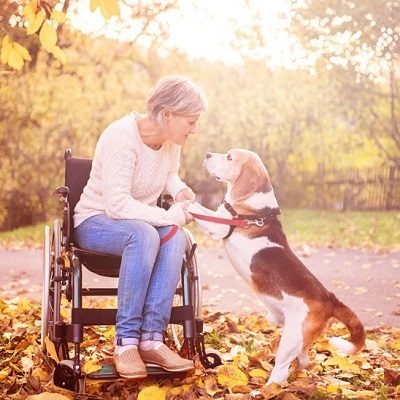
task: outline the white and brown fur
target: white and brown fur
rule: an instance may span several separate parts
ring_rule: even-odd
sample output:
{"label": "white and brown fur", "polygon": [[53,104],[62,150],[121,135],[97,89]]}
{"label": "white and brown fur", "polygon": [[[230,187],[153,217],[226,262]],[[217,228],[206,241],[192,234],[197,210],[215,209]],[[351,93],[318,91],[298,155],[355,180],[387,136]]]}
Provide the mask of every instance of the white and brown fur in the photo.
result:
{"label": "white and brown fur", "polygon": [[[280,384],[288,379],[290,363],[297,358],[297,368],[302,369],[309,365],[308,350],[333,317],[343,322],[350,331],[350,342],[340,338],[332,338],[330,342],[345,353],[355,353],[363,347],[365,342],[365,333],[362,323],[351,309],[337,299],[335,295],[327,290],[296,256],[290,248],[279,219],[274,219],[263,226],[236,227],[229,238],[224,239],[225,248],[231,262],[237,271],[259,296],[269,312],[267,319],[284,327],[276,356],[275,363],[267,384],[274,383]],[[268,173],[259,156],[253,152],[242,149],[234,149],[225,154],[207,153],[205,163],[207,170],[219,180],[227,183],[227,191],[225,199],[239,214],[252,215],[261,215],[278,206]],[[214,240],[222,239],[229,233],[229,226],[197,219],[195,220],[203,232]],[[233,218],[223,204],[214,212],[194,202],[189,208],[190,212],[225,218]]]}

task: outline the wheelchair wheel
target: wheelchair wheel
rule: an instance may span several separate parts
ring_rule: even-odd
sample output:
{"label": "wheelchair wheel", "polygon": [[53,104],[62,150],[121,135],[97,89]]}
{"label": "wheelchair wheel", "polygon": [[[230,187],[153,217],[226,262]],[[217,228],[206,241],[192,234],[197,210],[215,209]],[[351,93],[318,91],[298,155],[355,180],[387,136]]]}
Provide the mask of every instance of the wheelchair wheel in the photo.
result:
{"label": "wheelchair wheel", "polygon": [[[187,245],[184,257],[184,273],[187,277],[186,288],[182,280],[179,282],[173,304],[173,307],[185,305],[193,305],[194,313],[194,318],[201,317],[201,304],[202,300],[201,293],[201,283],[198,266],[195,241],[190,231],[183,227],[187,240]],[[180,351],[184,343],[184,334],[182,325],[174,324],[168,324],[167,333],[169,337],[173,342],[177,350]]]}
{"label": "wheelchair wheel", "polygon": [[62,275],[61,266],[59,262],[61,254],[61,225],[59,219],[53,221],[53,227],[45,226],[44,252],[43,267],[42,311],[41,314],[41,345],[43,350],[45,350],[45,341],[46,335],[55,344],[57,352],[62,355],[60,344],[56,342],[55,331],[56,325],[61,319],[60,313],[62,281],[60,279]]}

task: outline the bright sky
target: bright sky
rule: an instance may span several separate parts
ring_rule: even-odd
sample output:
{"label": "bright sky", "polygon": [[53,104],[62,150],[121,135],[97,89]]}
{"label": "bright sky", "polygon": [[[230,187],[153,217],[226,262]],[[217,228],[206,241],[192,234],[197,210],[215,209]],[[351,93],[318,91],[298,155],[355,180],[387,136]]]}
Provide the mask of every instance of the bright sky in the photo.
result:
{"label": "bright sky", "polygon": [[[181,0],[179,9],[169,13],[167,19],[170,26],[170,40],[165,46],[174,46],[184,51],[192,58],[206,58],[212,60],[221,60],[227,63],[235,63],[239,61],[239,55],[230,45],[234,36],[234,25],[231,20],[238,22],[243,28],[250,27],[254,19],[254,11],[247,6],[245,0],[201,0],[193,1]],[[295,59],[300,55],[300,51],[284,30],[289,23],[288,17],[289,9],[288,0],[249,0],[250,5],[260,14],[261,25],[265,40],[265,46],[262,50],[252,54],[255,57],[268,59],[271,66],[282,65],[288,66],[293,65]],[[91,14],[89,7],[89,0],[79,1],[79,18],[72,18],[74,27],[87,33],[98,33],[104,29],[105,22],[100,16],[99,10]],[[120,34],[112,33],[109,29],[107,35],[122,40],[126,37],[133,36],[134,26]]]}

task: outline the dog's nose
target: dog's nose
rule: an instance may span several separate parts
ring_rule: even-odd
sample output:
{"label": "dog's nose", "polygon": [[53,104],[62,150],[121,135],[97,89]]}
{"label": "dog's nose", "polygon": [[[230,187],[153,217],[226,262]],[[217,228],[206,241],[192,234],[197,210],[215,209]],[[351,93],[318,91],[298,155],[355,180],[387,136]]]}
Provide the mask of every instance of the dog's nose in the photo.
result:
{"label": "dog's nose", "polygon": [[212,154],[210,153],[206,153],[205,159],[206,158],[207,159],[212,157]]}

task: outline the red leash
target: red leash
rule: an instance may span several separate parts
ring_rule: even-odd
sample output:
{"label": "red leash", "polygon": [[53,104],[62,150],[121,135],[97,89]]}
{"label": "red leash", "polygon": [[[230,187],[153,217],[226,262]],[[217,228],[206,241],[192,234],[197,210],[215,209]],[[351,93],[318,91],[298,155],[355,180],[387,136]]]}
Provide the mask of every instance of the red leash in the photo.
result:
{"label": "red leash", "polygon": [[161,245],[167,242],[175,235],[178,230],[178,226],[177,225],[173,225],[167,234],[160,239],[160,243]]}

